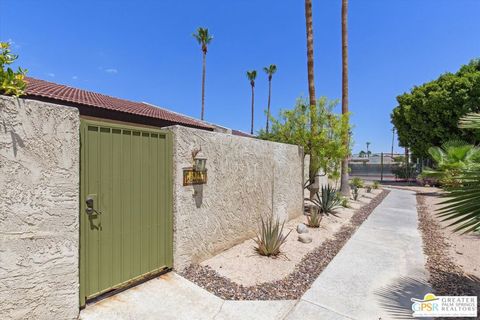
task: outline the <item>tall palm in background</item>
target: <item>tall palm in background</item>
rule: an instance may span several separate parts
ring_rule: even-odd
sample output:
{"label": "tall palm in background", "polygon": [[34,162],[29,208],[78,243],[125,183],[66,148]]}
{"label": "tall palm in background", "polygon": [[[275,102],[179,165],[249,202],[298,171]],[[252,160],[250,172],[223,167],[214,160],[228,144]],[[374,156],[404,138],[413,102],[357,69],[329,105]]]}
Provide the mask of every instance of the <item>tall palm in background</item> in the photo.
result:
{"label": "tall palm in background", "polygon": [[254,124],[254,96],[255,80],[257,75],[257,71],[255,70],[251,70],[253,71],[247,71],[247,78],[249,79],[251,87],[251,96],[252,94],[251,101],[251,128],[250,132],[253,136]]}
{"label": "tall palm in background", "polygon": [[369,146],[372,144],[370,142],[366,142],[367,157],[371,156],[370,155]]}
{"label": "tall palm in background", "polygon": [[269,131],[270,109],[271,99],[271,84],[273,75],[277,70],[277,68],[275,64],[271,64],[270,66],[264,68],[265,73],[268,75],[269,87],[268,101],[267,110],[266,132],[268,135]]}
{"label": "tall palm in background", "polygon": [[[318,134],[318,128],[316,116],[317,115],[316,106],[315,84],[314,77],[314,62],[313,27],[312,4],[312,0],[305,0],[305,13],[306,27],[307,49],[307,62],[308,80],[309,94],[310,120],[310,128],[311,136],[314,137]],[[319,160],[316,155],[312,153],[310,156],[309,172],[310,188],[309,186],[310,195],[310,199],[313,199],[316,193],[319,189],[319,187],[315,182],[318,173],[317,171],[319,167]]]}
{"label": "tall palm in background", "polygon": [[[348,100],[348,0],[342,0],[341,18],[342,40],[342,114],[346,115],[349,113]],[[341,173],[341,191],[342,195],[347,196],[349,195],[349,187],[348,160],[349,154],[342,160]],[[349,147],[350,140],[347,134],[343,139],[346,148],[350,148]]]}
{"label": "tall palm in background", "polygon": [[201,46],[201,49],[203,53],[203,61],[202,84],[202,100],[201,119],[204,120],[205,104],[205,91],[206,69],[206,57],[208,49],[208,45],[210,44],[213,39],[213,35],[209,34],[208,28],[204,28],[200,27],[197,30],[197,32],[193,34],[193,35],[198,42]]}

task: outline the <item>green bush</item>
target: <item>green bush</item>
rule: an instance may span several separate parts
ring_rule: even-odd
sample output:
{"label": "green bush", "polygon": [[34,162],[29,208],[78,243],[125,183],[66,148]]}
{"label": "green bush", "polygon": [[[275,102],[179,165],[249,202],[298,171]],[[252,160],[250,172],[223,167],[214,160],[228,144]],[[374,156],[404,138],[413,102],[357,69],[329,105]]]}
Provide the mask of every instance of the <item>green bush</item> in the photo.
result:
{"label": "green bush", "polygon": [[378,189],[380,185],[381,184],[377,181],[374,181],[372,187],[374,189]]}
{"label": "green bush", "polygon": [[351,179],[350,184],[351,186],[355,186],[357,188],[363,188],[364,186],[364,181],[361,179],[357,177],[353,177],[355,178]]}
{"label": "green bush", "polygon": [[12,64],[19,57],[11,53],[10,48],[10,44],[7,42],[0,42],[0,94],[19,96],[23,94],[26,87],[26,83],[24,79],[26,72],[28,71],[19,67],[17,72],[13,71],[8,65]]}
{"label": "green bush", "polygon": [[280,223],[278,219],[274,219],[272,215],[269,215],[266,219],[262,217],[258,232],[256,237],[254,240],[256,244],[255,250],[261,255],[266,256],[277,256],[280,252],[280,248],[287,238],[291,231],[290,231],[284,236],[283,231],[285,222]]}

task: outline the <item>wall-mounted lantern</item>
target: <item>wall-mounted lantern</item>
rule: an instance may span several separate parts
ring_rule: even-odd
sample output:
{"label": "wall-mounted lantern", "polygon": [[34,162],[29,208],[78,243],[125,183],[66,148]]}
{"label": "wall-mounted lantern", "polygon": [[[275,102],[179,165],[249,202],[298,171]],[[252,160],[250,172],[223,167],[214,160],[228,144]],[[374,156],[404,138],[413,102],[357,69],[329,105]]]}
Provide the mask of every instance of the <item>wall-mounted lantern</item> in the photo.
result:
{"label": "wall-mounted lantern", "polygon": [[206,170],[206,166],[207,158],[202,154],[201,149],[196,152],[194,151],[195,154],[193,156],[194,164],[193,169],[198,172],[205,172]]}
{"label": "wall-mounted lantern", "polygon": [[201,147],[200,149],[196,149],[192,151],[193,166],[188,168],[183,168],[183,186],[206,184],[207,182],[207,174],[206,163],[207,159],[201,152]]}

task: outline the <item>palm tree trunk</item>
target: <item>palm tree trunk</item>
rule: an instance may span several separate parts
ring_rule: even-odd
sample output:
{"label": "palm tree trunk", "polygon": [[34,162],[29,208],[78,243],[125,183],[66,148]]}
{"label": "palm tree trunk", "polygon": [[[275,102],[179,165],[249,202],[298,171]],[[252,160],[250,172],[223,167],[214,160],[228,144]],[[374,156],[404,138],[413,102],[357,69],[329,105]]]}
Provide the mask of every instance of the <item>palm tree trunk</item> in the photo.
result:
{"label": "palm tree trunk", "polygon": [[202,82],[202,103],[201,116],[201,120],[204,120],[205,104],[205,89],[206,71],[206,52],[203,52],[203,63]]}
{"label": "palm tree trunk", "polygon": [[252,89],[252,93],[251,110],[251,131],[250,131],[253,136],[254,124],[254,87],[252,84],[251,89]]}
{"label": "palm tree trunk", "polygon": [[[341,15],[342,35],[342,114],[348,114],[349,110],[348,105],[348,27],[348,0],[342,0],[342,11]],[[341,173],[341,193],[345,196],[349,196],[350,190],[349,186],[348,161],[349,154],[342,160]],[[348,132],[346,132],[344,137],[343,142],[348,149],[349,139]]]}
{"label": "palm tree trunk", "polygon": [[[316,107],[315,85],[314,78],[314,62],[313,39],[313,28],[312,5],[312,0],[305,0],[306,35],[307,39],[307,62],[308,78],[309,94],[311,130],[312,137],[319,133],[318,132],[316,117],[317,112]],[[310,156],[309,177],[311,185],[314,182],[318,173],[318,160],[315,154],[311,154]],[[314,184],[309,188],[310,192],[310,198],[312,199],[318,190],[318,186]]]}
{"label": "palm tree trunk", "polygon": [[266,128],[266,132],[268,135],[269,131],[269,123],[270,113],[271,95],[271,76],[269,79],[269,91],[268,100],[267,111]]}

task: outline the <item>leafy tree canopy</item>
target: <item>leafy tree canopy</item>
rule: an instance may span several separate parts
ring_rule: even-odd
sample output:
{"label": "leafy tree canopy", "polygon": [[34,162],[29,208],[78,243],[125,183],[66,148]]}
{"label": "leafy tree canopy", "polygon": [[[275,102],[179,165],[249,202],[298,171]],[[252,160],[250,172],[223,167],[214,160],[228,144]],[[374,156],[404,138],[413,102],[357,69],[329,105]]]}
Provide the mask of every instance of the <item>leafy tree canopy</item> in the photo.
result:
{"label": "leafy tree canopy", "polygon": [[420,157],[428,156],[428,149],[432,146],[439,146],[450,140],[462,140],[474,144],[480,140],[480,134],[471,130],[461,129],[457,126],[460,118],[470,112],[480,112],[480,60],[476,59],[461,67],[457,73],[447,73],[442,75],[437,79],[413,88],[409,93],[405,93],[397,97],[398,106],[394,108],[391,117],[392,122],[397,129],[400,146],[409,147],[414,155]]}
{"label": "leafy tree canopy", "polygon": [[[305,154],[309,154],[314,162],[309,174],[311,180],[320,170],[333,179],[338,179],[340,174],[340,165],[343,158],[348,155],[350,148],[344,145],[342,138],[345,134],[349,134],[348,114],[344,115],[335,114],[332,109],[339,103],[336,101],[329,101],[327,98],[323,97],[317,100],[317,105],[313,117],[310,116],[311,109],[307,100],[300,98],[293,109],[289,110],[281,110],[278,119],[271,117],[272,125],[271,131],[267,134],[263,129],[259,133],[259,138],[272,141],[298,145],[304,148]],[[312,137],[311,129],[312,117],[316,123],[319,133]]]}

